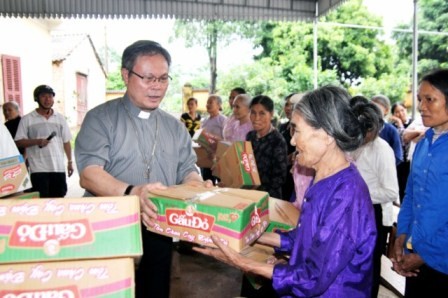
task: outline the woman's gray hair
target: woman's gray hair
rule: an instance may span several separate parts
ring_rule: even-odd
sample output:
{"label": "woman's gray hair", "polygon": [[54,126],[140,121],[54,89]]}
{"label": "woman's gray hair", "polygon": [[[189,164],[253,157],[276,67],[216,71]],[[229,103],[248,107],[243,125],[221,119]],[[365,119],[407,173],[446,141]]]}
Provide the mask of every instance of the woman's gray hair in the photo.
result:
{"label": "woman's gray hair", "polygon": [[252,97],[251,99],[250,95],[246,94],[240,94],[235,97],[234,102],[238,99],[244,106],[249,107]]}
{"label": "woman's gray hair", "polygon": [[365,132],[361,124],[358,120],[356,116],[352,111],[349,104],[351,97],[345,89],[334,86],[325,86],[306,93],[303,97],[294,107],[294,111],[300,114],[309,125],[316,129],[323,129],[329,135],[334,138],[337,145],[342,151],[351,151],[355,150],[362,145],[365,134]]}
{"label": "woman's gray hair", "polygon": [[152,56],[153,55],[157,55],[159,54],[163,56],[167,62],[168,66],[172,65],[171,64],[171,57],[168,51],[164,48],[158,43],[150,40],[139,40],[128,46],[124,51],[122,57],[122,63],[121,67],[128,70],[132,70],[135,64],[136,59],[141,56],[148,55]]}
{"label": "woman's gray hair", "polygon": [[222,105],[222,99],[219,95],[215,94],[211,94],[209,97],[209,99],[211,98],[215,99],[220,106]]}
{"label": "woman's gray hair", "polygon": [[216,100],[217,104],[218,102],[219,107],[219,111],[222,111],[222,99],[219,95],[215,94],[210,94],[212,95],[209,95],[208,99],[212,99]]}
{"label": "woman's gray hair", "polygon": [[5,108],[10,105],[16,110],[19,111],[19,107],[20,108],[18,103],[14,101],[7,101],[9,102],[5,102],[3,105],[3,109],[7,109]]}

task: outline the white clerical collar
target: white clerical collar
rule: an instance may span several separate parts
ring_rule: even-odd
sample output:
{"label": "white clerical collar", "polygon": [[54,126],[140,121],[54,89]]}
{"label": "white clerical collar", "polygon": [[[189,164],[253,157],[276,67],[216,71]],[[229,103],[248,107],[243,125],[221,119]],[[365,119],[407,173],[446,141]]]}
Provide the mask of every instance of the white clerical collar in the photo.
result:
{"label": "white clerical collar", "polygon": [[142,111],[144,110],[140,111],[138,117],[142,119],[147,119],[149,118],[151,113],[150,112]]}

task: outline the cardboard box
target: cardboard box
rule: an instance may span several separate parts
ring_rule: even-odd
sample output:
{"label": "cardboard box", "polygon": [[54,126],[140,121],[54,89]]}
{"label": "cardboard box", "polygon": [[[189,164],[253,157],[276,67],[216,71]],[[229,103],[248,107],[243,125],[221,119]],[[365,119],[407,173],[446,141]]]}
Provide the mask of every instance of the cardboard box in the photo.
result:
{"label": "cardboard box", "polygon": [[129,258],[120,258],[118,259],[110,259],[77,261],[34,263],[0,265],[0,297],[71,297],[75,298],[92,297],[134,297],[134,268],[133,260]]}
{"label": "cardboard box", "polygon": [[[269,214],[270,222],[266,232],[286,231],[296,228],[300,214],[299,210],[290,202],[270,197],[269,200]],[[275,255],[275,251],[273,247],[263,245],[256,243],[246,248],[240,252],[240,254],[251,259],[259,262],[266,263],[275,256],[276,259],[281,258],[286,260],[290,256],[279,255]],[[265,282],[265,280],[256,275],[246,274],[246,277],[254,288],[257,289],[261,287]]]}
{"label": "cardboard box", "polygon": [[263,245],[259,244],[256,244],[249,246],[242,250],[240,253],[242,255],[256,261],[265,263],[273,256],[275,252],[273,247]]}
{"label": "cardboard box", "polygon": [[[266,232],[284,231],[288,231],[295,228],[297,225],[300,214],[299,210],[290,202],[270,197],[269,200],[269,224]],[[259,244],[255,244],[246,248],[239,253],[250,258],[257,261],[264,262],[268,260],[274,253],[274,249],[271,247]]]}
{"label": "cardboard box", "polygon": [[197,147],[194,146],[193,148],[196,154],[197,158],[197,160],[196,165],[201,168],[211,168],[213,165],[214,164],[212,156],[205,148],[199,146]]}
{"label": "cardboard box", "polygon": [[225,152],[218,161],[214,170],[215,175],[221,179],[221,185],[225,187],[238,188],[255,189],[261,185],[260,179],[252,147],[251,142],[241,141],[237,141],[232,144]]}
{"label": "cardboard box", "polygon": [[171,187],[166,190],[155,190],[149,197],[158,208],[158,224],[149,230],[156,233],[207,246],[215,247],[210,237],[217,234],[224,243],[238,251],[255,241],[266,229],[268,224],[268,193],[259,191],[221,188],[209,188],[180,185]]}
{"label": "cardboard box", "polygon": [[123,257],[138,257],[142,255],[140,211],[139,199],[135,196],[128,196],[124,197],[100,197],[26,200],[22,199],[10,199],[0,200],[0,263],[36,262],[41,261],[79,259]]}
{"label": "cardboard box", "polygon": [[300,211],[290,202],[270,197],[269,200],[269,225],[266,232],[274,232],[278,230],[283,231],[287,231],[293,229],[297,226],[298,220],[300,216]]}
{"label": "cardboard box", "polygon": [[217,144],[216,154],[215,155],[217,160],[219,160],[224,154],[232,145],[232,142],[224,141],[219,141]]}
{"label": "cardboard box", "polygon": [[217,148],[217,143],[218,143],[220,139],[219,137],[207,132],[206,130],[202,128],[203,129],[198,129],[195,133],[192,138],[193,141],[197,143],[206,150],[211,153],[215,153],[215,152]]}
{"label": "cardboard box", "polygon": [[40,198],[40,193],[36,191],[34,192],[21,192],[13,194],[7,196],[2,198],[3,199],[33,199]]}
{"label": "cardboard box", "polygon": [[31,181],[25,163],[25,161],[22,155],[10,157],[8,158],[0,159],[0,197],[2,197],[22,191],[28,189],[32,187]]}
{"label": "cardboard box", "polygon": [[219,141],[217,144],[217,149],[216,149],[214,161],[212,169],[212,175],[218,177],[219,174],[217,164],[226,151],[232,146],[232,142],[224,141]]}

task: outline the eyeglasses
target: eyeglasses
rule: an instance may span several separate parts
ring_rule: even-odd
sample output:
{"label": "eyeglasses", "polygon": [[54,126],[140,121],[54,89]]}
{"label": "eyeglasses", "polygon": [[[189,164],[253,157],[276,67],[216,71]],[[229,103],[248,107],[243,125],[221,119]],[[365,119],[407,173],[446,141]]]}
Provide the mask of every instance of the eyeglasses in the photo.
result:
{"label": "eyeglasses", "polygon": [[172,78],[168,75],[165,75],[161,77],[149,76],[143,76],[137,73],[132,70],[129,70],[129,73],[131,73],[135,75],[140,78],[143,82],[144,84],[151,85],[149,84],[154,84],[157,82],[164,85],[168,83],[171,79]]}

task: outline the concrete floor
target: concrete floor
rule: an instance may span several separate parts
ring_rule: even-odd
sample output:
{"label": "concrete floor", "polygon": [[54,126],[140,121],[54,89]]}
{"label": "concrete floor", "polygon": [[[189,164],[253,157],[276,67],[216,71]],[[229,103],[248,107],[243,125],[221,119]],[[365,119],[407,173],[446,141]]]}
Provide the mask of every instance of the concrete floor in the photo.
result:
{"label": "concrete floor", "polygon": [[221,298],[238,297],[240,293],[242,274],[240,271],[206,256],[197,253],[191,254],[179,254],[176,250],[173,253],[173,267],[171,283],[170,298],[195,298],[204,297]]}

